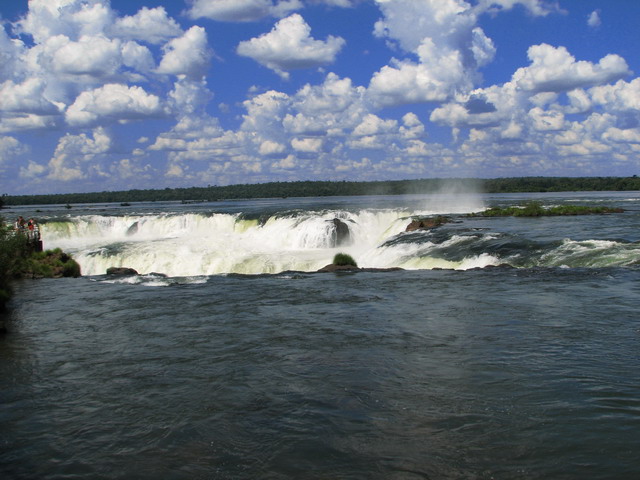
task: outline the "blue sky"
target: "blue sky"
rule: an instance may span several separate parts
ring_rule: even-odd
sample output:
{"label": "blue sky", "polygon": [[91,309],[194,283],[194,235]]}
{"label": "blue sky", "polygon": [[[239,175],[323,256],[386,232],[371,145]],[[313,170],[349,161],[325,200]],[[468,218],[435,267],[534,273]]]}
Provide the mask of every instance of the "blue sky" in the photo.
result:
{"label": "blue sky", "polygon": [[627,0],[263,0],[0,0],[0,193],[17,194],[75,192],[197,186],[301,180],[373,180],[450,177],[557,176],[622,176],[640,174],[640,28],[640,2]]}

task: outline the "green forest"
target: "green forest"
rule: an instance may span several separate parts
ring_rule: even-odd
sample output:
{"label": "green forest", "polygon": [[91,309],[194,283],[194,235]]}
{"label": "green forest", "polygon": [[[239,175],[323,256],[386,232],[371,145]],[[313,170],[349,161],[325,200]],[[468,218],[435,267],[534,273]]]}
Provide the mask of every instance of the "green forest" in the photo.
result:
{"label": "green forest", "polygon": [[499,193],[520,192],[607,191],[617,191],[640,190],[640,178],[635,175],[631,177],[525,177],[482,179],[467,178],[451,179],[430,179],[362,182],[348,181],[304,181],[218,186],[117,191],[39,195],[27,195],[13,196],[5,194],[0,197],[0,208],[4,205],[76,204],[83,203],[120,203],[158,201],[213,201],[239,199],[264,198],[373,195],[397,195],[442,192],[440,191]]}

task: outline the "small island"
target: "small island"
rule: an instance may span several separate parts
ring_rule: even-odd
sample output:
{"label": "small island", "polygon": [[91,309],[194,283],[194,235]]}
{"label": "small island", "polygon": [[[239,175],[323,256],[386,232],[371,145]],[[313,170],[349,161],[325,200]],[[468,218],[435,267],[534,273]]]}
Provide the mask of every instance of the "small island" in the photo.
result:
{"label": "small island", "polygon": [[520,217],[562,216],[588,215],[599,214],[624,213],[624,209],[602,206],[590,206],[568,205],[555,206],[546,208],[538,201],[533,201],[521,206],[497,207],[492,207],[482,212],[473,213],[469,216],[478,217],[503,217],[507,216]]}

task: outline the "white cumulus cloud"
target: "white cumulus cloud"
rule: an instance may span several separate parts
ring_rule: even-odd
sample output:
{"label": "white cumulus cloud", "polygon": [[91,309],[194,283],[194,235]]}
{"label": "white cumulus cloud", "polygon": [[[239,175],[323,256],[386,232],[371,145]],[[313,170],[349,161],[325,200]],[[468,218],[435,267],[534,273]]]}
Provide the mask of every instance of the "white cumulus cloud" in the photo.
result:
{"label": "white cumulus cloud", "polygon": [[476,8],[480,11],[494,14],[504,10],[510,10],[516,6],[521,6],[527,9],[529,13],[535,16],[546,16],[551,13],[561,11],[557,2],[550,0],[478,0]]}
{"label": "white cumulus cloud", "polygon": [[133,41],[127,41],[121,48],[123,66],[124,65],[131,68],[141,73],[150,73],[155,67],[155,62],[152,54],[148,48]]}
{"label": "white cumulus cloud", "polygon": [[93,130],[93,138],[83,133],[78,135],[67,134],[60,139],[56,148],[54,155],[48,165],[48,178],[55,180],[68,181],[86,178],[90,175],[91,171],[96,171],[95,167],[91,164],[96,157],[109,151],[112,145],[112,141],[110,135],[101,127]]}
{"label": "white cumulus cloud", "polygon": [[35,162],[31,160],[29,160],[26,167],[24,166],[20,168],[19,173],[20,178],[27,179],[31,179],[39,177],[45,173],[46,173],[47,167],[44,165]]}
{"label": "white cumulus cloud", "polygon": [[174,88],[169,94],[170,103],[178,114],[184,117],[188,116],[193,119],[195,114],[202,116],[206,106],[214,96],[207,88],[205,79],[193,80],[186,78],[179,78],[175,83]]}
{"label": "white cumulus cloud", "polygon": [[277,17],[281,17],[285,16],[291,12],[302,8],[304,4],[299,0],[276,0],[275,2],[271,0],[190,0],[191,6],[188,12],[189,16],[194,19],[205,17],[215,20],[233,22],[244,22],[255,21],[270,16]]}
{"label": "white cumulus cloud", "polygon": [[521,89],[534,92],[559,92],[606,83],[617,80],[631,73],[625,60],[620,56],[613,54],[606,55],[596,64],[586,61],[578,61],[569,53],[565,47],[556,47],[546,44],[530,46],[527,55],[532,62],[530,66],[518,69],[513,75],[512,79]]}
{"label": "white cumulus cloud", "polygon": [[115,35],[126,39],[143,41],[152,44],[161,44],[172,38],[178,37],[182,34],[182,30],[176,21],[168,16],[164,7],[149,8],[144,7],[134,15],[117,19],[113,26],[112,30]]}
{"label": "white cumulus cloud", "polygon": [[79,126],[91,125],[99,121],[129,120],[161,115],[163,111],[159,97],[149,94],[145,90],[138,86],[129,87],[121,84],[107,84],[102,87],[89,91],[82,92],[71,106],[66,110],[66,120],[70,125]]}
{"label": "white cumulus cloud", "polygon": [[279,21],[269,33],[240,43],[237,48],[237,54],[252,58],[261,64],[274,71],[284,78],[288,77],[288,70],[316,67],[334,62],[336,56],[345,44],[344,40],[339,37],[329,36],[326,41],[316,40],[311,37],[311,30],[309,26],[299,14],[294,14]]}
{"label": "white cumulus cloud", "polygon": [[291,144],[294,150],[301,152],[312,153],[316,153],[322,151],[323,140],[320,138],[294,138],[291,140]]}
{"label": "white cumulus cloud", "polygon": [[211,54],[209,50],[206,32],[204,28],[197,26],[192,26],[183,36],[174,39],[169,42],[163,47],[164,55],[157,70],[158,73],[178,75],[184,75],[190,78],[199,79],[204,75],[208,67]]}
{"label": "white cumulus cloud", "polygon": [[360,124],[355,127],[353,131],[353,135],[357,136],[378,135],[376,134],[388,133],[396,128],[397,124],[396,120],[384,120],[376,115],[370,113],[365,116]]}
{"label": "white cumulus cloud", "polygon": [[[410,61],[397,61],[391,66],[385,66],[373,75],[368,90],[368,94],[374,103],[380,106],[389,106],[419,102],[441,102],[447,100],[460,88],[470,89],[472,85],[465,73],[460,53],[453,50],[447,55],[439,54],[428,63],[418,63]],[[434,45],[425,45],[425,48],[431,49]],[[428,44],[429,40],[424,41]]]}
{"label": "white cumulus cloud", "polygon": [[260,155],[269,156],[277,156],[281,154],[286,150],[285,146],[279,143],[269,140],[265,140],[267,141],[262,142],[259,148]]}
{"label": "white cumulus cloud", "polygon": [[23,42],[17,39],[11,39],[7,34],[4,28],[0,27],[0,81],[8,79],[20,72],[24,68],[21,64],[20,60],[24,53],[26,48]]}
{"label": "white cumulus cloud", "polygon": [[10,156],[18,154],[23,152],[27,150],[25,145],[21,144],[16,138],[9,136],[0,136],[0,165],[1,165],[8,160]]}
{"label": "white cumulus cloud", "polygon": [[478,78],[478,68],[489,63],[495,56],[495,47],[492,41],[477,24],[479,12],[463,0],[447,0],[399,1],[377,0],[384,17],[377,22],[374,29],[374,34],[400,46],[403,51],[411,54],[414,58],[397,59],[374,74],[369,85],[369,94],[373,102],[381,107],[416,102],[440,102],[452,97],[454,93],[471,89]]}
{"label": "white cumulus cloud", "polygon": [[539,107],[535,107],[529,111],[529,115],[532,120],[534,128],[539,131],[558,131],[563,129],[565,125],[565,119],[562,112],[554,111],[545,111]]}
{"label": "white cumulus cloud", "polygon": [[44,92],[45,92],[46,85],[42,78],[32,77],[19,84],[14,83],[11,79],[0,85],[0,111],[11,112],[15,112],[32,113],[44,115],[55,114],[59,113],[58,108],[51,102],[46,100]]}
{"label": "white cumulus cloud", "polygon": [[119,40],[114,40],[101,36],[82,36],[77,42],[63,36],[58,36],[47,40],[46,44],[54,49],[51,59],[52,67],[56,72],[77,75],[88,75],[96,77],[106,76],[115,74],[122,62],[121,51],[121,44]]}
{"label": "white cumulus cloud", "polygon": [[96,36],[102,34],[107,27],[113,22],[113,14],[108,3],[102,0],[30,0],[29,5],[29,11],[25,18],[18,22],[17,26],[20,31],[32,35],[36,43],[44,43],[49,38],[59,35],[63,35],[75,40],[82,36]]}
{"label": "white cumulus cloud", "polygon": [[593,103],[606,107],[611,110],[620,112],[630,110],[637,112],[640,116],[640,78],[636,78],[630,82],[626,82],[621,80],[611,85],[605,85],[594,87],[589,91]]}

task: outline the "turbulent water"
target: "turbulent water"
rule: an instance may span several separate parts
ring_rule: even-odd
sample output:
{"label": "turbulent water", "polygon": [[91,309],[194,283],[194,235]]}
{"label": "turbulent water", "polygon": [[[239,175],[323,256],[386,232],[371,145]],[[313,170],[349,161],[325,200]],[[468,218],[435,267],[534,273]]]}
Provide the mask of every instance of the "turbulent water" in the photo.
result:
{"label": "turbulent water", "polygon": [[[640,243],[640,192],[518,195],[442,195],[266,200],[186,204],[150,204],[14,208],[3,215],[38,216],[45,248],[62,248],[80,262],[84,276],[79,279],[20,281],[5,321],[10,333],[0,337],[0,478],[324,479],[503,478],[636,478],[640,469]],[[564,204],[622,207],[625,213],[576,217],[484,218],[465,215],[492,206],[520,204],[534,199],[548,206]],[[328,274],[314,272],[330,262],[337,251],[350,254],[362,268],[400,267],[404,270]],[[445,214],[452,222],[431,230],[404,232],[414,217]],[[133,267],[143,275],[115,278],[104,274],[110,266]]]}
{"label": "turbulent water", "polygon": [[[285,271],[314,271],[328,264],[337,252],[349,253],[361,267],[420,269],[444,268],[465,270],[471,268],[506,264],[517,267],[546,267],[551,266],[586,267],[628,266],[638,262],[640,247],[637,243],[637,212],[633,210],[614,218],[604,217],[556,218],[525,220],[469,218],[465,213],[483,211],[488,200],[492,205],[509,204],[514,199],[509,196],[491,198],[477,195],[433,195],[425,196],[335,199],[332,204],[324,200],[303,199],[192,205],[142,205],[126,208],[111,206],[75,209],[73,213],[40,212],[45,248],[60,248],[74,255],[86,275],[103,275],[110,266],[124,266],[136,269],[140,273],[160,273],[173,277],[199,276],[232,273],[246,274],[277,273]],[[451,215],[452,222],[435,230],[404,233],[413,218],[435,214]],[[575,195],[564,199],[550,196],[542,198],[549,206],[569,202],[582,202],[588,199]],[[595,203],[635,204],[633,197],[610,198],[597,196]],[[349,231],[347,235],[339,238],[336,221]]]}

